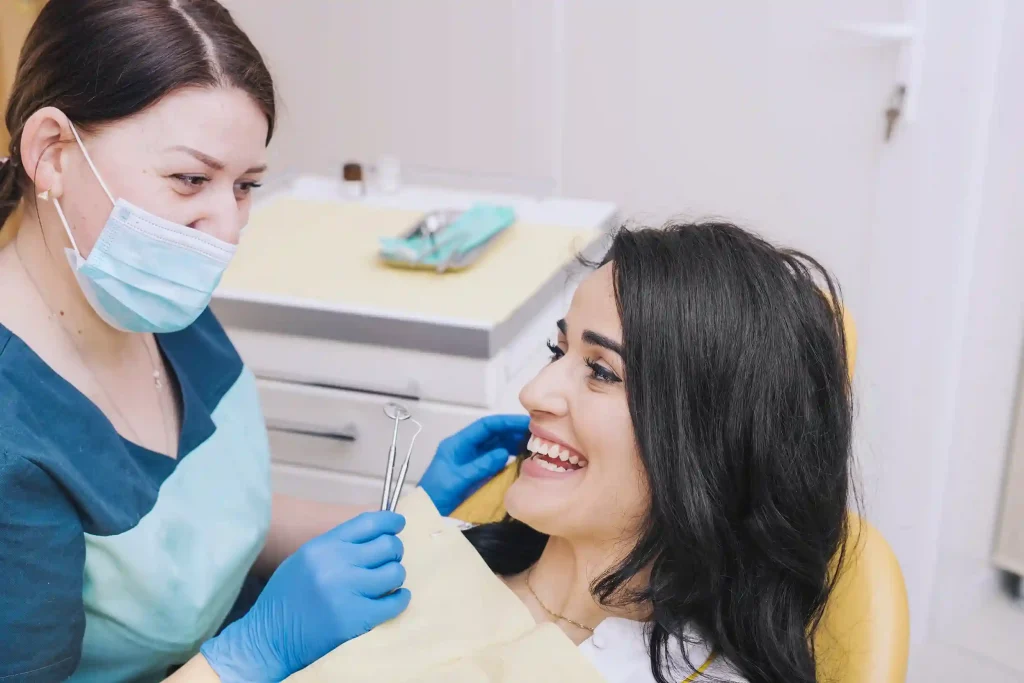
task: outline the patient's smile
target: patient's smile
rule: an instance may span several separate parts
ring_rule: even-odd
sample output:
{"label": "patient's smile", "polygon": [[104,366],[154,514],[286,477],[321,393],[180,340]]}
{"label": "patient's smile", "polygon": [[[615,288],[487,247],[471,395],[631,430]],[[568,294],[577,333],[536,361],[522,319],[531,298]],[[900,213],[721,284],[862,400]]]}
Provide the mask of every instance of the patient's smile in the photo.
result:
{"label": "patient's smile", "polygon": [[585,457],[567,446],[533,435],[530,439],[526,449],[533,455],[527,460],[530,464],[548,472],[557,473],[565,473],[577,471],[586,467],[588,463]]}

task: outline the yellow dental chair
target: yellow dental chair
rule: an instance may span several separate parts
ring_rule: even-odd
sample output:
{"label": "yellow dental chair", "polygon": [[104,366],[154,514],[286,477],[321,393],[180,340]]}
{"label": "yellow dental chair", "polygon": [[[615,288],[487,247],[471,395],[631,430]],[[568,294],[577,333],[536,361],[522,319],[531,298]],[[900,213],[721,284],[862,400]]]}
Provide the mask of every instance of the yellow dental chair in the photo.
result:
{"label": "yellow dental chair", "polygon": [[[844,568],[826,608],[822,623],[815,639],[820,682],[825,683],[904,683],[907,669],[909,637],[909,611],[903,576],[895,555],[882,535],[867,522],[850,512],[850,534]],[[478,523],[498,521],[505,515],[503,496],[515,479],[516,468],[510,467],[500,473],[460,506],[451,516],[464,521]],[[851,316],[844,312],[844,323],[847,339],[851,377],[856,355],[856,333]]]}

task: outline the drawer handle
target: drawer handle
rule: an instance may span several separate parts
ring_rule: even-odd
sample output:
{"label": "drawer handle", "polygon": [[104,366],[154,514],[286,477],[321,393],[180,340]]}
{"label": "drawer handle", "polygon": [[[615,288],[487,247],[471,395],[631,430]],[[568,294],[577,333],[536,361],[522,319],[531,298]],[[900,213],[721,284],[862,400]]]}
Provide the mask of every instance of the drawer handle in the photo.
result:
{"label": "drawer handle", "polygon": [[418,401],[421,397],[421,392],[415,381],[410,381],[408,393],[397,393],[391,390],[375,389],[367,387],[303,379],[287,374],[260,371],[257,376],[258,380],[263,380],[293,387],[308,387],[322,389],[339,390],[351,393]]}
{"label": "drawer handle", "polygon": [[269,430],[288,433],[298,435],[315,437],[350,443],[357,441],[357,427],[353,424],[346,425],[339,430],[334,430],[327,428],[308,426],[300,426],[273,421],[266,424]]}

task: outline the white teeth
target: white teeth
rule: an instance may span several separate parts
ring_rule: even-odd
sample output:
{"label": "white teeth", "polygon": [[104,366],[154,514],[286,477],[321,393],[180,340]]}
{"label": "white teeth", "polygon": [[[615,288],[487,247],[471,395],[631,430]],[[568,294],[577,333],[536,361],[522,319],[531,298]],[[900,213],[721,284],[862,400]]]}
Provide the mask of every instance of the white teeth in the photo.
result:
{"label": "white teeth", "polygon": [[[536,436],[531,435],[527,445],[527,450],[535,456],[540,455],[548,456],[551,460],[569,463],[580,468],[587,466],[587,461],[576,455],[572,454],[569,449],[546,441]],[[568,471],[564,468],[559,469],[552,469],[558,466],[548,462],[552,471]]]}
{"label": "white teeth", "polygon": [[564,469],[559,467],[548,461],[541,459],[537,459],[536,461],[538,465],[547,470],[551,471],[556,472],[560,470],[564,471]]}
{"label": "white teeth", "polygon": [[554,472],[559,472],[563,473],[569,471],[567,468],[557,465],[547,460],[540,458],[535,457],[534,460],[538,465],[544,469]]}

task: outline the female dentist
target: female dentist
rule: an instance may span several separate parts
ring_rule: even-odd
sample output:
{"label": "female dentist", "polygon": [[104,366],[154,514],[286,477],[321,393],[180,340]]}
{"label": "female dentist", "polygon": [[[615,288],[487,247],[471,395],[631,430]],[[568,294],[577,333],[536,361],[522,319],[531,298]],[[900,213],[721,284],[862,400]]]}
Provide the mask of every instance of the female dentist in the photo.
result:
{"label": "female dentist", "polygon": [[[207,306],[248,219],[251,189],[259,185],[276,116],[272,80],[257,50],[216,0],[50,0],[33,26],[23,49],[5,117],[12,144],[0,171],[0,283],[5,302],[0,308],[0,681],[155,681],[194,656],[174,677],[192,680],[277,681],[403,610],[410,597],[402,586],[400,516],[379,511],[351,519],[357,511],[271,498],[269,452],[255,382]],[[443,443],[421,483],[444,514],[501,467],[526,430],[526,418],[486,418]],[[252,608],[217,636],[248,578],[272,576]],[[21,205],[20,220],[6,220]]]}

